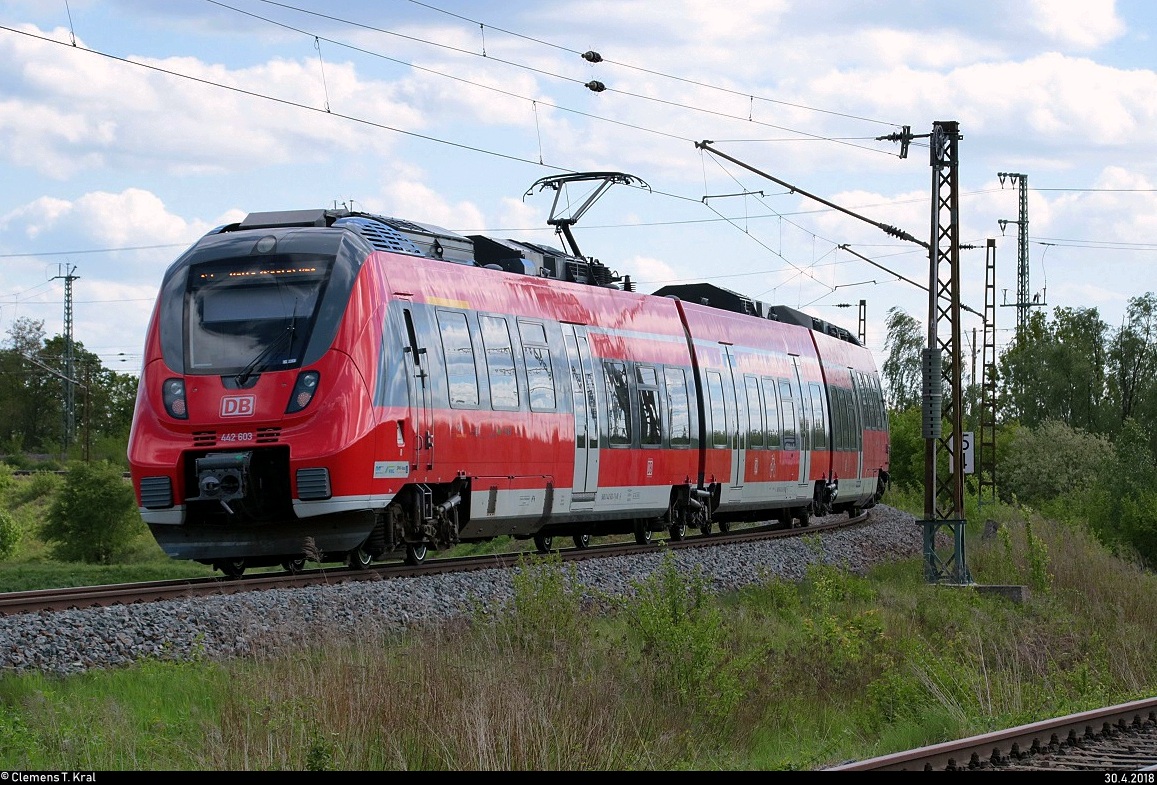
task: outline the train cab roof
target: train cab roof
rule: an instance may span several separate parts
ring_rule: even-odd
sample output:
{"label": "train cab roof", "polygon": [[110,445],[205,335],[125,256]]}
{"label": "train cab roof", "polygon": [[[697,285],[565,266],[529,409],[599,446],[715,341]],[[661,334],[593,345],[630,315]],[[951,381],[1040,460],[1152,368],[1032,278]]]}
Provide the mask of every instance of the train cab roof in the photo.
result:
{"label": "train cab roof", "polygon": [[297,227],[342,228],[354,231],[377,250],[405,254],[559,280],[633,290],[629,276],[620,276],[595,259],[575,256],[550,246],[515,240],[476,235],[464,236],[438,226],[393,217],[350,211],[343,208],[278,211],[251,213],[241,222],[219,228],[216,232],[225,232]]}

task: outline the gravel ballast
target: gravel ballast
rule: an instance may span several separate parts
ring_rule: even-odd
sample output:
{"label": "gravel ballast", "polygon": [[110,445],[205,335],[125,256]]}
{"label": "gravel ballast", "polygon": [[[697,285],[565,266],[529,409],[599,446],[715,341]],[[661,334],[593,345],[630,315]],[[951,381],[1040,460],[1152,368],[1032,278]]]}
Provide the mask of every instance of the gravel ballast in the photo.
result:
{"label": "gravel ballast", "polygon": [[[245,657],[277,646],[279,640],[301,644],[303,632],[357,631],[360,636],[449,619],[468,613],[472,600],[498,607],[512,597],[511,573],[500,568],[461,573],[351,582],[326,586],[264,590],[235,594],[53,612],[29,613],[0,617],[0,671],[38,671],[60,674],[123,666],[145,659],[178,660]],[[672,551],[679,570],[701,570],[712,591],[725,592],[768,581],[772,576],[799,581],[809,564],[820,562],[861,573],[881,562],[918,556],[922,551],[922,529],[911,515],[882,504],[869,511],[869,523],[853,529],[796,538]],[[664,554],[651,552],[639,555],[587,560],[569,565],[580,584],[594,596],[624,596],[661,566]]]}

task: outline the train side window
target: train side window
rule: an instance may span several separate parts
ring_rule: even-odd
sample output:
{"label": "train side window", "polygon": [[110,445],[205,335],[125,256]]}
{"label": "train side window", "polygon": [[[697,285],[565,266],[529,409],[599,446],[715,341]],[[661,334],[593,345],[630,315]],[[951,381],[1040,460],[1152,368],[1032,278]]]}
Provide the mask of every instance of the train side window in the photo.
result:
{"label": "train side window", "polygon": [[875,386],[872,377],[867,374],[861,374],[860,394],[861,398],[861,408],[864,419],[864,429],[869,430],[878,430],[881,426],[879,419],[879,411]]}
{"label": "train side window", "polygon": [[789,450],[795,450],[800,449],[797,443],[797,424],[795,408],[793,397],[792,386],[789,382],[780,380],[779,385],[783,432],[783,448]]}
{"label": "train side window", "polygon": [[818,450],[828,449],[827,419],[823,391],[820,385],[815,383],[809,383],[812,414],[812,448]]}
{"label": "train side window", "polygon": [[875,399],[875,404],[877,415],[879,419],[879,430],[887,430],[889,423],[887,410],[885,404],[885,400],[880,381],[878,377],[872,377],[872,381]]}
{"label": "train side window", "polygon": [[464,313],[438,310],[437,320],[444,352],[450,406],[456,408],[478,407],[479,399],[478,381],[470,335]]}
{"label": "train side window", "polygon": [[608,442],[610,446],[631,446],[630,396],[625,363],[616,361],[606,361],[603,366],[607,392],[608,428]]}
{"label": "train side window", "polygon": [[856,395],[854,387],[844,391],[844,398],[847,423],[846,427],[847,445],[848,449],[856,450],[859,446],[858,429],[858,424],[859,420],[856,409]]}
{"label": "train side window", "polygon": [[747,444],[748,449],[763,449],[766,445],[766,437],[763,419],[764,415],[764,408],[761,404],[760,395],[759,380],[755,377],[745,375],[744,380],[748,404],[747,408],[749,421],[748,425]]}
{"label": "train side window", "polygon": [[690,447],[690,427],[689,404],[685,371],[680,368],[666,368],[665,377],[667,400],[667,420],[671,447]]}
{"label": "train side window", "polygon": [[512,344],[507,319],[484,315],[479,317],[493,408],[513,410],[519,408],[519,395]]}
{"label": "train side window", "polygon": [[526,363],[529,391],[530,405],[531,411],[553,411],[556,407],[556,399],[550,351],[546,346],[524,346],[524,354]]}
{"label": "train side window", "polygon": [[661,418],[659,408],[658,379],[655,367],[639,365],[635,370],[639,404],[640,444],[646,446],[658,446],[662,444]]}
{"label": "train side window", "polygon": [[720,373],[715,371],[708,371],[707,375],[708,383],[708,392],[710,400],[710,435],[709,439],[711,446],[724,448],[728,447],[728,427],[726,417],[725,402],[723,390],[722,377]]}
{"label": "train side window", "polygon": [[764,377],[761,381],[763,392],[765,425],[766,429],[766,446],[770,449],[782,447],[779,412],[777,404],[776,385],[774,380]]}
{"label": "train side window", "polygon": [[843,397],[843,390],[836,387],[829,387],[829,394],[831,398],[832,443],[833,449],[840,450],[846,448],[846,418]]}
{"label": "train side window", "polygon": [[544,325],[538,322],[531,322],[519,320],[519,326],[520,336],[524,344],[546,345],[547,342]]}
{"label": "train side window", "polygon": [[855,449],[859,446],[856,436],[856,400],[855,387],[851,389],[839,390],[843,398],[843,418],[845,418],[845,425],[843,425],[843,437],[846,441],[844,447],[848,449]]}
{"label": "train side window", "polygon": [[552,361],[546,338],[545,329],[542,323],[519,320],[518,324],[523,346],[531,411],[552,411],[556,409],[556,397]]}
{"label": "train side window", "polygon": [[850,430],[851,448],[857,450],[861,448],[864,417],[863,412],[864,389],[862,379],[858,375],[853,378],[853,386],[848,392],[848,402]]}
{"label": "train side window", "polygon": [[864,430],[874,430],[878,428],[875,403],[875,394],[870,375],[862,373],[857,373],[857,385],[859,396],[859,404]]}

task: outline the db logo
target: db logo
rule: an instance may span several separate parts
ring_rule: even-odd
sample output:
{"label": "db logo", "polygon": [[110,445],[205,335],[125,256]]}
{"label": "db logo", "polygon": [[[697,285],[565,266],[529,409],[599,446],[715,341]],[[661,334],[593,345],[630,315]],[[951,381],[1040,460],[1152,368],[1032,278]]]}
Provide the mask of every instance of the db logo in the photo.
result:
{"label": "db logo", "polygon": [[253,416],[255,409],[255,396],[248,395],[246,396],[227,396],[222,398],[220,415],[223,417],[232,417]]}

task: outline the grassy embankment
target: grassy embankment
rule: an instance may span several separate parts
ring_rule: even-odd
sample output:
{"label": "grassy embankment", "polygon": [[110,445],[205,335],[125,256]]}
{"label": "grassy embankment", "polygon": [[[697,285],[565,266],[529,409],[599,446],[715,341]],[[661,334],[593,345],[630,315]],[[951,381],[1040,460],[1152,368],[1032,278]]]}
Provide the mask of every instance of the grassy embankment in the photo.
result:
{"label": "grassy embankment", "polygon": [[[799,585],[770,578],[764,585],[718,599],[704,593],[702,576],[680,576],[669,562],[641,587],[638,602],[603,613],[588,613],[572,593],[568,571],[554,558],[531,558],[516,580],[514,603],[500,612],[475,613],[465,622],[383,639],[360,638],[347,629],[303,631],[303,640],[327,638],[328,644],[223,663],[149,661],[133,667],[69,677],[0,674],[0,770],[534,770],[813,769],[1157,693],[1157,576],[1107,552],[1078,526],[1051,523],[1025,511],[988,507],[969,511],[968,564],[976,583],[1029,585],[1029,600],[1020,605],[973,590],[926,584],[921,558],[888,564],[863,577],[815,565]],[[98,568],[53,564],[29,528],[16,555],[0,567],[2,590],[204,574],[208,570],[167,562],[143,535],[131,564]],[[14,505],[21,526],[35,520],[35,497]],[[1002,524],[997,537],[981,538],[984,517]],[[892,496],[891,504],[918,511],[922,499]]]}

